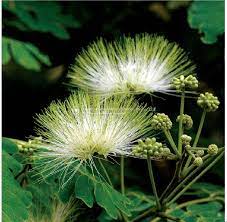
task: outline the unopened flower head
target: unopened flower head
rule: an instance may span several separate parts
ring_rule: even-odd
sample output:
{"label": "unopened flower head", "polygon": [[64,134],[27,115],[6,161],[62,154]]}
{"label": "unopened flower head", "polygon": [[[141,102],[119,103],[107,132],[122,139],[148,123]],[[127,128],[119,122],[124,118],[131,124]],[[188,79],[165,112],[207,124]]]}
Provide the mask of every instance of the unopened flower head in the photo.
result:
{"label": "unopened flower head", "polygon": [[[188,114],[183,114],[182,122],[184,127],[184,128],[188,130],[192,128],[193,124],[193,120],[192,120],[191,116],[187,115]],[[178,118],[177,116],[176,122],[179,122],[180,121],[180,117],[182,116],[178,115]]]}
{"label": "unopened flower head", "polygon": [[203,159],[200,157],[195,157],[193,164],[196,166],[198,166],[198,167],[202,165],[203,163]]}
{"label": "unopened flower head", "polygon": [[215,144],[211,144],[208,146],[208,150],[207,151],[209,155],[216,155],[218,152],[218,146]]}
{"label": "unopened flower head", "polygon": [[170,119],[167,114],[162,113],[158,113],[154,115],[151,120],[151,125],[154,130],[168,130],[172,128],[172,123]]}
{"label": "unopened flower head", "polygon": [[28,222],[64,222],[71,221],[70,218],[72,215],[77,209],[76,210],[77,201],[70,199],[69,202],[65,203],[63,203],[58,200],[54,200],[52,201],[50,207],[50,213],[46,213],[44,209],[36,209],[36,213],[30,213],[28,220],[25,221]]}
{"label": "unopened flower head", "polygon": [[190,143],[192,139],[191,137],[185,134],[184,133],[181,137],[182,143],[184,145],[190,145]]}
{"label": "unopened flower head", "polygon": [[180,77],[174,77],[172,81],[173,87],[178,91],[183,91],[187,89],[192,90],[196,89],[197,87],[198,89],[198,81],[196,77],[192,75],[190,75],[186,77],[183,75],[178,76]]}
{"label": "unopened flower head", "polygon": [[105,95],[136,93],[150,93],[158,91],[161,92],[170,90],[173,77],[177,77],[181,75],[187,76],[194,72],[195,67],[189,59],[183,49],[179,47],[176,43],[171,43],[163,37],[154,35],[143,34],[141,35],[136,35],[135,38],[128,37],[124,37],[118,40],[111,42],[106,42],[105,40],[101,39],[93,43],[75,59],[75,63],[72,67],[68,75],[71,84],[94,93]]}
{"label": "unopened flower head", "polygon": [[52,159],[51,163],[55,163],[56,167],[53,164],[53,168],[67,166],[72,163],[73,165],[77,160],[80,164],[85,162],[93,165],[93,160],[92,159],[96,153],[105,157],[109,155],[125,155],[129,154],[133,143],[145,135],[151,133],[150,120],[152,114],[146,106],[140,105],[131,98],[125,99],[121,97],[114,97],[107,99],[105,99],[99,96],[91,96],[86,93],[79,92],[72,95],[64,102],[54,102],[45,110],[43,114],[37,116],[37,121],[38,125],[37,132],[43,139],[42,147],[47,149],[44,151],[37,152],[38,157],[45,160]]}
{"label": "unopened flower head", "polygon": [[199,94],[201,95],[199,96],[197,102],[198,106],[199,106],[208,112],[213,112],[217,110],[220,103],[218,99],[219,98],[215,96],[211,93],[207,92],[203,94]]}
{"label": "unopened flower head", "polygon": [[168,147],[164,147],[162,143],[156,141],[156,138],[152,137],[154,138],[146,138],[144,141],[140,139],[139,141],[138,139],[138,145],[132,148],[132,154],[136,156],[136,157],[147,158],[148,156],[156,158],[160,158],[166,156],[167,156],[172,153],[171,152]]}

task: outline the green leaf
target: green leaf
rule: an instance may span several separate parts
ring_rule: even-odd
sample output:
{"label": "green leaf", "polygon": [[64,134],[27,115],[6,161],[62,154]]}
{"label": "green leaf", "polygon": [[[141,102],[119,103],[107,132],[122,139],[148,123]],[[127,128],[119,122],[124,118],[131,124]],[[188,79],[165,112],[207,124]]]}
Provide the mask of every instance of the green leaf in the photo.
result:
{"label": "green leaf", "polygon": [[224,33],[224,1],[202,1],[196,0],[195,2],[194,0],[188,10],[188,21],[191,28],[194,28],[199,30],[199,32],[204,34],[205,35],[201,37],[202,42],[208,44],[212,44],[216,42],[217,42],[217,37],[222,34]]}
{"label": "green leaf", "polygon": [[[4,64],[6,64],[9,60],[8,56],[9,57],[11,57],[10,52],[11,50],[11,53],[16,63],[17,63],[27,69],[33,70],[36,71],[40,71],[41,67],[41,64],[44,64],[48,66],[52,64],[51,63],[48,56],[40,52],[38,48],[30,43],[27,43],[19,41],[14,39],[3,37],[4,42],[5,46],[3,48],[5,54]],[[5,51],[8,50],[7,52]]]}
{"label": "green leaf", "polygon": [[2,198],[2,202],[3,210],[2,208],[3,216],[3,222],[20,222],[25,221],[28,217],[28,208],[31,204],[31,196],[30,192],[23,190],[19,183],[15,180],[14,175],[20,172],[23,166],[12,157],[17,151],[16,145],[12,143],[7,139],[3,139],[2,166],[3,177],[2,180],[3,181],[2,186],[3,195]]}
{"label": "green leaf", "polygon": [[176,207],[176,205],[172,205],[171,207],[172,209],[170,215],[181,219],[186,222],[215,222],[224,221],[224,216],[223,212],[219,211],[224,207],[218,202],[207,202],[209,203],[201,204],[196,204],[190,205],[186,207],[186,210],[180,209],[175,209]]}
{"label": "green leaf", "polygon": [[61,187],[58,193],[60,199],[63,203],[67,203],[70,199],[72,195],[74,195],[75,184],[76,178],[75,176],[74,178],[67,183],[66,183],[64,187]]}
{"label": "green leaf", "polygon": [[209,196],[216,193],[217,194],[224,197],[224,188],[221,186],[209,183],[201,182],[199,182],[194,184],[190,187],[190,191],[195,191],[197,195],[198,196],[202,197],[207,196]]}
{"label": "green leaf", "polygon": [[[82,166],[81,165],[76,174],[76,176],[66,183],[64,187],[60,189],[59,195],[61,200],[65,193],[67,197],[65,201],[69,200],[70,194],[75,194],[75,196],[83,201],[88,207],[92,207],[95,202],[100,206],[106,210],[107,214],[111,217],[115,219],[120,215],[120,211],[124,212],[125,214],[130,216],[130,211],[128,207],[130,203],[130,200],[117,191],[107,183],[100,179],[100,177],[93,174],[89,170]],[[74,181],[74,191],[71,190],[73,181]],[[76,169],[76,166],[72,166],[72,168]],[[66,182],[69,179],[65,178]]]}
{"label": "green leaf", "polygon": [[222,208],[222,204],[221,204],[218,202],[208,202],[210,203],[202,204],[197,204],[191,205],[186,208],[189,213],[190,211],[192,215],[195,215],[206,218],[212,218],[212,219],[216,217],[218,213]]}
{"label": "green leaf", "polygon": [[112,200],[111,193],[106,185],[102,183],[95,185],[95,195],[97,204],[106,210],[106,211],[112,218],[117,219],[119,212],[117,208],[113,202]]}
{"label": "green leaf", "polygon": [[147,210],[147,209],[155,206],[156,204],[154,197],[152,196],[147,195],[137,190],[130,190],[132,191],[128,191],[126,195],[130,199],[131,203],[128,207],[130,211],[134,217],[140,213],[141,212]]}
{"label": "green leaf", "polygon": [[8,63],[10,61],[11,55],[10,57],[9,47],[9,43],[7,39],[3,37],[2,42],[2,61],[3,65]]}
{"label": "green leaf", "polygon": [[[67,39],[70,37],[67,28],[77,28],[81,26],[78,20],[77,20],[71,15],[66,14],[62,12],[62,8],[60,4],[56,2],[52,2],[48,1],[44,2],[14,2],[13,6],[8,2],[4,1],[3,4],[3,9],[8,11],[12,13],[18,17],[18,22],[14,26],[20,29],[22,28],[25,29],[27,28],[34,31],[44,32],[48,32],[58,38],[63,39]],[[19,21],[21,24],[20,26]]]}
{"label": "green leaf", "polygon": [[38,71],[40,71],[41,66],[40,65],[39,63],[26,48],[24,44],[24,43],[15,40],[11,40],[10,43],[12,54],[15,61],[16,62],[20,65],[26,68],[27,69]]}
{"label": "green leaf", "polygon": [[78,177],[75,184],[75,196],[83,201],[87,206],[91,208],[93,206],[94,200],[94,196],[93,194],[94,190],[94,186],[93,182],[89,177],[82,175]]}
{"label": "green leaf", "polygon": [[6,138],[3,137],[2,140],[2,149],[6,151],[6,152],[10,154],[14,154],[18,152],[18,148],[16,144],[10,139]]}
{"label": "green leaf", "polygon": [[41,53],[38,48],[33,45],[29,43],[26,43],[25,46],[33,55],[37,57],[39,61],[48,66],[52,65],[51,64],[50,60],[48,56]]}

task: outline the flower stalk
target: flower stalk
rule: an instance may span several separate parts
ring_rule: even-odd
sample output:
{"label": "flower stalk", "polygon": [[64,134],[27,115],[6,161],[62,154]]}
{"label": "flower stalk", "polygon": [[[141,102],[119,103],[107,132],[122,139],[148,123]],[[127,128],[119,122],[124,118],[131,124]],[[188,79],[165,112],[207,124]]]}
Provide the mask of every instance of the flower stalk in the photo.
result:
{"label": "flower stalk", "polygon": [[181,155],[182,152],[182,144],[181,137],[183,133],[183,119],[185,99],[185,92],[183,91],[181,95],[180,111],[179,129],[178,134],[178,150]]}
{"label": "flower stalk", "polygon": [[[193,143],[193,147],[192,145],[193,148],[196,147],[199,140],[199,138],[201,134],[202,129],[204,124],[206,114],[206,110],[204,109],[202,114],[201,117],[199,125],[195,139]],[[192,158],[192,156],[189,156],[183,169],[182,173],[185,174],[185,172],[189,166],[191,162]]]}
{"label": "flower stalk", "polygon": [[124,156],[119,157],[121,158],[120,166],[121,170],[120,173],[120,177],[121,179],[120,178],[121,182],[121,192],[124,196],[125,194],[125,189],[124,174]]}
{"label": "flower stalk", "polygon": [[161,206],[157,191],[155,182],[153,172],[151,161],[149,154],[147,157],[147,161],[149,176],[152,187],[152,188],[155,198],[157,206],[157,209],[160,210],[161,210]]}

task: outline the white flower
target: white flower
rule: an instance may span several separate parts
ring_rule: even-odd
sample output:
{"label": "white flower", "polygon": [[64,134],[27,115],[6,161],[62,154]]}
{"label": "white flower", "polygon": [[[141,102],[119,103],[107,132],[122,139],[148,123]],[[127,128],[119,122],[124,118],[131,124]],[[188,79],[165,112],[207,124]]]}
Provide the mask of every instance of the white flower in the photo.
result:
{"label": "white flower", "polygon": [[55,199],[51,202],[50,209],[50,213],[49,215],[46,211],[45,213],[45,209],[40,209],[39,204],[40,203],[36,203],[37,205],[36,214],[32,213],[30,213],[28,220],[25,221],[28,222],[63,222],[70,221],[70,218],[75,211],[78,210],[76,207],[78,204],[78,202],[72,199],[68,200],[70,201],[66,203],[63,203],[56,199]]}
{"label": "white flower", "polygon": [[169,91],[173,77],[177,77],[181,75],[186,76],[193,74],[195,67],[189,59],[183,49],[180,48],[177,44],[168,42],[167,40],[160,36],[145,34],[140,35],[136,35],[136,38],[124,37],[120,40],[109,43],[102,39],[92,44],[77,57],[68,75],[70,79],[70,84],[91,92],[104,95],[111,95],[121,93],[125,94],[132,93],[151,93],[157,91],[162,92]]}
{"label": "white flower", "polygon": [[[125,155],[129,154],[134,142],[141,137],[151,133],[150,119],[152,114],[149,109],[137,103],[131,98],[126,99],[121,97],[114,97],[107,99],[97,96],[91,96],[83,92],[73,93],[65,102],[54,102],[41,114],[37,116],[38,127],[36,131],[43,138],[41,146],[46,148],[39,150],[36,154],[39,159],[43,160],[41,166],[52,173],[60,172],[63,168],[67,171],[68,168],[77,162],[77,170],[83,162],[93,165],[93,157],[97,154],[106,157],[110,155]],[[74,173],[77,171],[74,168]]]}

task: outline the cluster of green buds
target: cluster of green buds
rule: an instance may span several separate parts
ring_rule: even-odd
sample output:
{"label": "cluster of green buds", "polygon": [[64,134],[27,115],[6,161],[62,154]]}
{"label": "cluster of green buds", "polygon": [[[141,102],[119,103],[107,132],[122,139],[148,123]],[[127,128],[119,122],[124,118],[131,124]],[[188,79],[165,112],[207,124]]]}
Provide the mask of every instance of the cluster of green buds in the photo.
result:
{"label": "cluster of green buds", "polygon": [[19,144],[17,145],[20,152],[25,153],[31,153],[35,150],[33,148]]}
{"label": "cluster of green buds", "polygon": [[[182,122],[185,130],[186,128],[187,130],[191,129],[193,125],[193,121],[191,117],[192,116],[186,115],[188,114],[183,114]],[[179,122],[180,121],[180,117],[182,116],[179,115],[176,120],[176,122]]]}
{"label": "cluster of green buds", "polygon": [[218,152],[218,146],[214,144],[210,144],[208,147],[208,150],[207,151],[209,155],[213,156],[217,154]]}
{"label": "cluster of green buds", "polygon": [[152,128],[156,130],[168,130],[172,128],[172,123],[170,119],[167,114],[162,113],[158,113],[156,114],[152,117],[151,124]]}
{"label": "cluster of green buds", "polygon": [[190,149],[191,148],[190,143],[191,139],[192,139],[191,137],[186,135],[182,135],[182,144],[184,139],[186,146],[185,144],[185,148],[194,160],[193,163],[193,165],[197,166],[197,167],[202,165],[203,164],[203,160],[202,157],[204,154],[204,150],[200,149],[199,149],[195,151]]}
{"label": "cluster of green buds", "polygon": [[212,94],[212,93],[207,92],[204,94],[200,94],[199,98],[198,96],[197,104],[206,111],[209,112],[213,112],[217,110],[220,103],[217,97]]}
{"label": "cluster of green buds", "polygon": [[198,149],[200,150],[196,151],[195,156],[198,157],[202,157],[204,154],[204,150]]}
{"label": "cluster of green buds", "polygon": [[191,137],[185,134],[184,133],[181,137],[182,145],[190,145],[190,143],[192,139]]}
{"label": "cluster of green buds", "polygon": [[140,139],[139,141],[138,139],[138,145],[132,148],[132,154],[136,156],[136,157],[147,158],[149,154],[150,157],[157,157],[155,158],[165,157],[171,154],[171,152],[169,148],[163,147],[163,144],[159,142],[156,141],[156,138],[146,138],[144,141]]}
{"label": "cluster of green buds", "polygon": [[17,145],[20,152],[25,153],[31,153],[35,150],[35,146],[33,146],[39,144],[42,138],[43,137],[36,137],[32,139],[27,140],[29,141],[27,142],[19,143],[19,141]]}
{"label": "cluster of green buds", "polygon": [[203,164],[203,160],[202,157],[195,157],[193,163],[194,165],[198,167],[202,165]]}
{"label": "cluster of green buds", "polygon": [[172,81],[172,84],[174,88],[178,91],[184,91],[185,89],[189,89],[193,90],[197,88],[198,88],[198,81],[196,77],[192,75],[190,75],[186,77],[182,75],[178,76],[180,77],[174,77]]}

